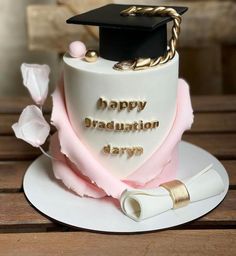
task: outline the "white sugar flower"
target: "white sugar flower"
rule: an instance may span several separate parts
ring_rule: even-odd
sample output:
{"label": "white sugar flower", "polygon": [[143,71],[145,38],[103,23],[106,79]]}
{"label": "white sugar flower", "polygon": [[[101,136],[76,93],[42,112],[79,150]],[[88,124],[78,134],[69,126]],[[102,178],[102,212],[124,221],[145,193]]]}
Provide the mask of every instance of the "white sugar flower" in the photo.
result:
{"label": "white sugar flower", "polygon": [[40,147],[40,145],[44,144],[48,136],[50,131],[50,127],[43,116],[42,112],[38,107],[34,105],[30,105],[25,108],[21,114],[19,118],[18,122],[12,125],[12,128],[17,138],[21,139],[25,141],[35,147]]}
{"label": "white sugar flower", "polygon": [[48,65],[30,64],[23,63],[21,66],[21,71],[23,79],[23,83],[24,85],[28,90],[31,95],[32,99],[36,102],[36,104],[41,106],[44,104],[46,97],[47,99],[48,91],[49,77],[50,69]]}

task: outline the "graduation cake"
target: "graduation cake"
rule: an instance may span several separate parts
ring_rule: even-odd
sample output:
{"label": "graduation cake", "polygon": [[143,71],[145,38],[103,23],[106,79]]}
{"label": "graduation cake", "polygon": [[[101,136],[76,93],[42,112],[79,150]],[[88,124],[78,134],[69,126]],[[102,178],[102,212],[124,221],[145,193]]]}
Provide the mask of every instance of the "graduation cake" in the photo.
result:
{"label": "graduation cake", "polygon": [[[193,120],[192,110],[188,86],[185,81],[178,79],[179,56],[175,49],[180,30],[181,16],[188,8],[182,7],[168,7],[132,6],[111,4],[71,18],[66,23],[99,26],[99,52],[89,49],[83,58],[76,58],[76,54],[66,54],[63,59],[64,63],[64,73],[61,83],[53,94],[53,102],[52,123],[57,127],[57,132],[51,139],[50,151],[53,156],[53,170],[56,178],[61,180],[69,188],[81,196],[87,196],[96,198],[111,196],[118,199],[124,190],[130,188],[152,188],[175,178],[178,165],[178,144],[184,131],[190,128]],[[169,44],[167,40],[167,22],[173,22],[172,35]]]}
{"label": "graduation cake", "polygon": [[[68,210],[76,202],[76,211],[84,211],[80,204],[91,206],[95,201],[103,214],[102,204],[110,204],[113,200],[100,200],[96,201],[84,198],[71,202],[72,194],[66,192],[66,187],[82,197],[103,198],[111,197],[120,202],[120,208],[124,214],[136,221],[144,220],[168,211],[219,195],[221,201],[227,190],[228,182],[224,183],[221,175],[213,167],[212,163],[190,176],[191,170],[186,170],[185,177],[177,179],[182,170],[178,166],[181,153],[178,149],[184,131],[191,128],[193,116],[188,84],[183,80],[178,78],[179,57],[176,48],[180,32],[181,15],[188,9],[184,7],[162,7],[117,5],[111,4],[71,18],[66,22],[74,24],[99,26],[99,50],[87,49],[81,41],[72,42],[69,47],[69,52],[63,57],[64,69],[61,81],[52,95],[53,103],[51,122],[56,128],[56,132],[51,135],[49,152],[45,152],[42,147],[50,133],[50,126],[43,115],[43,106],[47,96],[50,70],[47,65],[30,64],[22,63],[21,68],[24,83],[36,104],[27,106],[21,114],[18,121],[12,127],[17,137],[40,149],[42,153],[51,159],[53,172],[58,184],[51,180],[49,194],[42,201],[42,207],[52,205],[54,217],[55,195],[69,195],[67,204]],[[39,167],[40,176],[35,176],[36,185],[31,183],[32,179],[28,182],[29,191],[25,186],[28,175],[24,177],[24,188],[28,198],[31,190],[38,202],[39,195],[36,188],[43,176]],[[167,22],[173,22],[172,34],[167,42]],[[189,210],[186,206],[186,216],[192,216],[191,204]],[[27,173],[35,174],[30,167]],[[46,174],[45,181],[52,179]],[[63,212],[60,205],[57,212]],[[41,162],[41,157],[34,162]],[[65,185],[61,188],[60,181]],[[198,213],[199,203],[196,207]],[[112,207],[117,207],[116,202]]]}

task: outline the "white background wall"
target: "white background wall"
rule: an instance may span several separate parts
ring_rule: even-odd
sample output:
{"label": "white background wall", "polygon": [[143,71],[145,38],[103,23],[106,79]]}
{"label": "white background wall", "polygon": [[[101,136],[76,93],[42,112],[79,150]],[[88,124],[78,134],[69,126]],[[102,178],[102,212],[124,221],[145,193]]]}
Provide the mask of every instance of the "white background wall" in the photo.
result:
{"label": "white background wall", "polygon": [[[200,21],[195,23],[197,31],[204,35],[205,39],[209,38],[209,45],[205,47],[200,45],[194,47],[190,44],[179,48],[180,57],[180,75],[190,81],[193,94],[207,94],[236,93],[236,75],[235,68],[236,50],[234,33],[235,29],[235,21],[236,5],[234,0],[221,1],[217,0],[200,1],[186,0],[176,0],[172,1],[168,0],[112,0],[117,3],[134,3],[154,5],[161,5],[168,4],[188,6],[191,7],[185,17],[196,17],[191,21]],[[57,53],[29,51],[27,48],[26,6],[30,4],[55,4],[56,0],[0,0],[0,96],[17,96],[28,95],[25,88],[22,85],[22,79],[20,73],[20,66],[22,62],[35,63],[46,63],[52,68],[51,79],[51,87],[54,86],[59,76],[59,62]],[[96,1],[96,0],[70,0],[70,1],[89,6]],[[189,26],[192,30],[188,30],[188,25],[184,26],[184,21],[182,26],[190,37],[193,30],[193,24]],[[205,5],[205,9],[210,11],[208,16],[202,14],[203,3]],[[217,29],[216,22],[222,30]],[[222,13],[222,12],[230,15],[218,15]],[[97,0],[100,3],[106,0]]]}
{"label": "white background wall", "polygon": [[41,52],[29,51],[27,48],[27,40],[26,7],[29,4],[42,4],[46,3],[48,4],[53,3],[56,1],[54,0],[0,0],[0,96],[13,96],[28,95],[22,84],[22,80],[20,72],[20,66],[22,62],[35,63],[46,63],[52,68],[51,79],[51,86],[52,88],[57,79],[58,58],[56,53],[48,52]]}

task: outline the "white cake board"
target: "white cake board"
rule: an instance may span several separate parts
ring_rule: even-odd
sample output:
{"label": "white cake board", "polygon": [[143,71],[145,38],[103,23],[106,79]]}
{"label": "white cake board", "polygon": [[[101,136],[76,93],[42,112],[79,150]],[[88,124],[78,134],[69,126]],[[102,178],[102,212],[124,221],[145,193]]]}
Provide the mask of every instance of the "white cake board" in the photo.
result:
{"label": "white cake board", "polygon": [[186,223],[202,216],[216,207],[224,198],[228,190],[229,185],[229,181],[227,173],[225,169],[217,159],[209,153],[198,147],[185,142],[181,142],[179,148],[179,158],[180,162],[178,170],[178,178],[184,178],[194,175],[212,162],[214,168],[221,176],[225,185],[225,191],[219,195],[202,201],[190,204],[186,207],[174,210],[170,210],[155,217],[139,222],[135,222],[123,214],[120,209],[118,201],[110,199],[103,199],[81,198],[68,190],[58,181],[53,176],[51,164],[51,160],[43,155],[36,159],[29,167],[25,175],[23,184],[25,194],[29,201],[40,211],[44,214],[55,220],[70,226],[97,231],[108,232],[143,232],[163,229],[172,227]]}

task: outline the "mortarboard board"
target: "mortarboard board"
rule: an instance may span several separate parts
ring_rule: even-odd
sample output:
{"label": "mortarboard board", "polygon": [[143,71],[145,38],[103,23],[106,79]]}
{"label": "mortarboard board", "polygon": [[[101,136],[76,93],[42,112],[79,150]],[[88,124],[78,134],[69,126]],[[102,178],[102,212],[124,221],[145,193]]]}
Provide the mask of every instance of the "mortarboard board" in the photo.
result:
{"label": "mortarboard board", "polygon": [[[73,24],[77,24],[99,26],[99,50],[101,57],[111,60],[116,61],[139,58],[157,58],[164,55],[167,50],[167,23],[173,19],[168,16],[122,16],[121,13],[131,5],[110,4],[73,17],[67,20],[67,23]],[[171,7],[171,8],[175,9],[179,15],[187,11],[187,7]],[[141,5],[137,5],[137,7],[142,7]]]}

